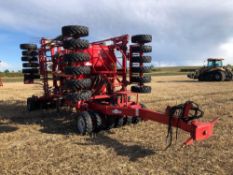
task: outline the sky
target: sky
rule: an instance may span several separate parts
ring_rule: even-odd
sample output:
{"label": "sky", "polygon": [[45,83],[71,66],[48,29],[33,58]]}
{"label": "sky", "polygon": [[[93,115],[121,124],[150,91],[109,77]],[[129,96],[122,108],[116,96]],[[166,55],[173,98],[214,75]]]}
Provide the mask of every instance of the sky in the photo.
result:
{"label": "sky", "polygon": [[41,37],[53,38],[61,34],[61,27],[65,25],[83,25],[89,27],[90,34],[87,38],[90,42],[124,34],[134,35],[137,34],[150,34],[154,37],[151,44],[153,48],[152,57],[154,66],[164,66],[203,65],[206,58],[213,57],[221,57],[225,58],[225,64],[233,64],[233,0],[155,0],[87,0],[41,0],[37,1],[33,0],[11,0],[3,1],[0,1],[0,61],[0,71],[7,69],[16,71],[21,69],[21,52],[19,48],[19,43],[38,43]]}

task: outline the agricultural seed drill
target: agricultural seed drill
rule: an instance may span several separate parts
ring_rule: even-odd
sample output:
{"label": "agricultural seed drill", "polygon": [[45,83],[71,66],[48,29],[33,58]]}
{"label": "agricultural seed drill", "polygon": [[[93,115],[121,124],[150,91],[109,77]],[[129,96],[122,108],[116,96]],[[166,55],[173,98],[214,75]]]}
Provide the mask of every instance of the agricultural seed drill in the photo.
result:
{"label": "agricultural seed drill", "polygon": [[[33,44],[21,44],[23,65],[24,83],[32,83],[37,79],[41,79],[43,82],[44,95],[40,97],[34,96],[27,99],[27,107],[28,111],[36,110],[45,107],[57,107],[66,106],[77,111],[77,129],[80,134],[90,133],[121,126],[128,123],[137,123],[141,120],[150,120],[159,122],[168,125],[168,130],[170,134],[172,127],[176,127],[190,133],[190,137],[185,143],[190,144],[195,140],[203,140],[209,138],[213,133],[213,127],[217,119],[211,122],[203,123],[196,119],[202,117],[203,113],[195,103],[189,101],[180,105],[167,108],[165,113],[161,113],[149,110],[143,104],[139,103],[138,96],[139,93],[151,93],[151,87],[144,84],[151,82],[151,77],[145,73],[150,72],[150,67],[145,65],[151,62],[151,56],[145,55],[152,51],[152,47],[145,44],[152,41],[152,35],[136,35],[131,37],[132,45],[129,45],[129,35],[124,35],[90,43],[81,37],[89,36],[88,28],[84,26],[64,26],[62,29],[62,35],[54,39],[48,39],[42,38],[40,48]],[[130,92],[126,87],[132,84]],[[136,100],[132,100],[131,96],[134,96]],[[52,83],[52,86],[48,85]]]}

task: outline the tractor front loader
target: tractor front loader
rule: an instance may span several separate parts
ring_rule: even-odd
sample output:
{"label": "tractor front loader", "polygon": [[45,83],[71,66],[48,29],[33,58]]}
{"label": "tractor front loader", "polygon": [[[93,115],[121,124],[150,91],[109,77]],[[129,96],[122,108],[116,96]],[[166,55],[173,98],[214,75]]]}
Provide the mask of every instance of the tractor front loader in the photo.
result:
{"label": "tractor front loader", "polygon": [[[145,84],[151,82],[151,76],[147,74],[150,70],[150,66],[148,66],[152,59],[148,54],[152,52],[152,48],[149,44],[152,40],[152,36],[145,34],[131,36],[132,45],[129,45],[129,35],[124,35],[90,43],[89,41],[82,38],[88,36],[89,32],[88,28],[84,26],[76,26],[72,25],[62,27],[62,35],[54,39],[50,39],[42,38],[40,48],[33,44],[21,44],[23,65],[24,83],[32,83],[37,79],[41,78],[43,85],[44,95],[39,97],[35,96],[27,98],[27,107],[28,111],[37,110],[46,107],[55,107],[59,109],[61,106],[70,108],[76,112],[76,121],[77,131],[81,134],[87,134],[125,125],[131,123],[135,124],[142,120],[152,120],[169,126],[169,134],[172,127],[177,127],[189,133],[190,137],[185,143],[190,144],[194,141],[204,140],[213,135],[213,127],[217,119],[210,122],[201,122],[197,119],[202,117],[203,113],[200,109],[197,104],[189,101],[183,104],[167,108],[165,112],[161,113],[150,110],[140,103],[138,98],[140,93],[151,93],[151,87]],[[126,89],[131,85],[131,90]],[[131,100],[134,95],[136,100]]]}

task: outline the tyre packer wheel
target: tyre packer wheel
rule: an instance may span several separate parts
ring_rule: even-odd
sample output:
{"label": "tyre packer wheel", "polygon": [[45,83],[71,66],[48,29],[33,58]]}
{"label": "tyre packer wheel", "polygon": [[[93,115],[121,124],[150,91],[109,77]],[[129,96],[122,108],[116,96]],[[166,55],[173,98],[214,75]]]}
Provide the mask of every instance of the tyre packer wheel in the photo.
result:
{"label": "tyre packer wheel", "polygon": [[91,116],[91,115],[88,111],[85,111],[81,112],[77,115],[76,122],[77,131],[78,133],[83,135],[87,134],[91,134],[93,131],[93,122]]}
{"label": "tyre packer wheel", "polygon": [[62,35],[65,37],[73,37],[75,38],[88,36],[89,32],[89,31],[88,27],[84,26],[74,25],[69,25],[67,26],[63,26],[62,29]]}

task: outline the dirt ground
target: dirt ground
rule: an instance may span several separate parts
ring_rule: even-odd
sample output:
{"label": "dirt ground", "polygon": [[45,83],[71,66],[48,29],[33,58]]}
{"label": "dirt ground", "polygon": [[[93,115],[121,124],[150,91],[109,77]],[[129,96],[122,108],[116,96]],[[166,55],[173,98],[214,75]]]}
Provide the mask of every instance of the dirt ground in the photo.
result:
{"label": "dirt ground", "polygon": [[104,132],[98,133],[96,137],[84,136],[77,135],[75,129],[75,120],[66,112],[57,113],[52,110],[45,110],[28,113],[25,109],[26,102],[26,98],[33,94],[41,94],[41,89],[40,85],[23,85],[23,83],[6,83],[0,89],[0,174],[26,174],[30,175],[35,174],[79,174],[86,175],[93,174],[97,175],[102,174],[141,174],[145,175],[150,174],[203,174],[233,175],[233,82],[194,82],[188,79],[184,76],[163,76],[159,77],[154,77],[151,85],[154,91],[149,95],[141,95],[141,101],[145,103],[147,107],[154,110],[163,111],[168,104],[173,105],[185,102],[187,100],[192,100],[200,104],[205,113],[203,120],[210,120],[217,116],[221,119],[216,126],[214,136],[205,141],[196,143],[192,146],[184,147],[180,145],[188,138],[188,134],[179,130],[179,134],[178,139],[169,149],[165,150],[167,126],[152,122],[143,122],[137,125],[131,125],[114,129],[109,132]]}

